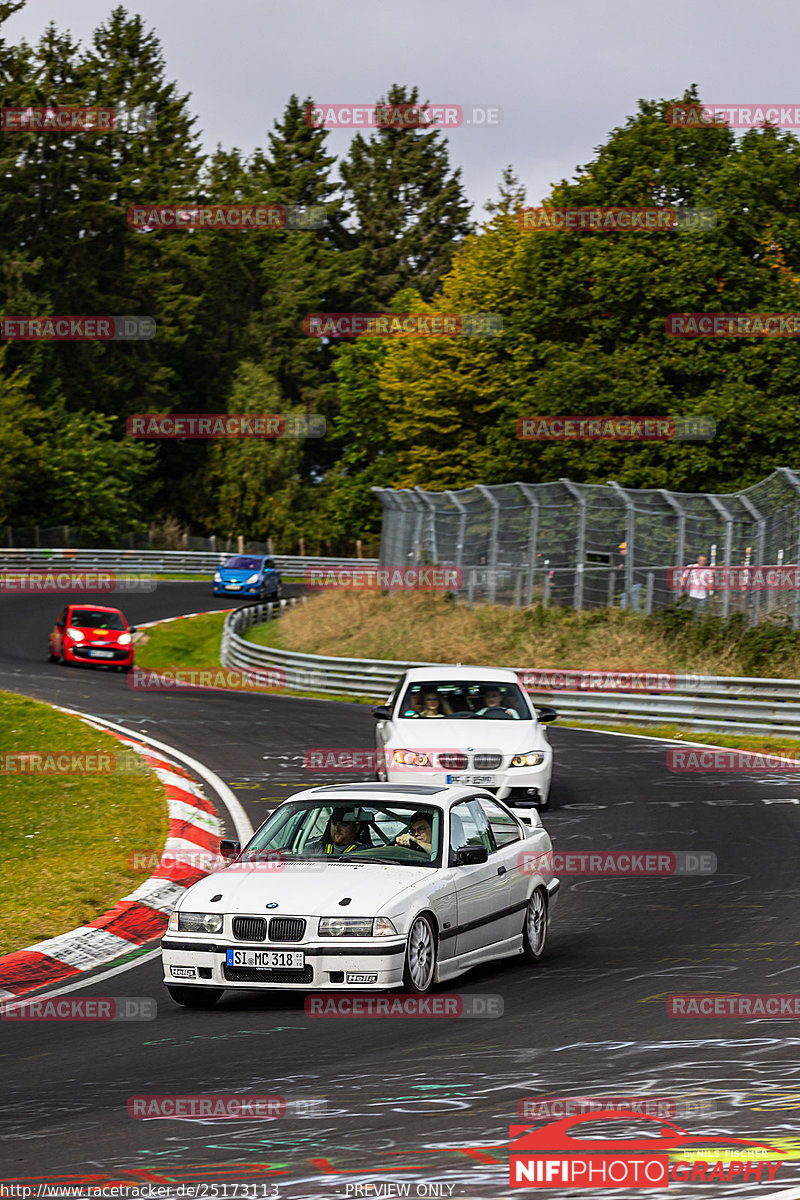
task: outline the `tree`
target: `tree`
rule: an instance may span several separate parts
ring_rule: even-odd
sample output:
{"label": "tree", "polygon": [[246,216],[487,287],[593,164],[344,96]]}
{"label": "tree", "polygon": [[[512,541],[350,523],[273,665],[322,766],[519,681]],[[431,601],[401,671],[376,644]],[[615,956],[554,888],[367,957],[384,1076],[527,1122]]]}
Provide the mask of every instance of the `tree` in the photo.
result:
{"label": "tree", "polygon": [[[401,288],[415,287],[426,300],[431,300],[450,264],[454,250],[470,230],[469,205],[463,193],[460,169],[451,170],[447,144],[438,130],[428,132],[386,125],[367,138],[357,133],[341,169],[347,203],[354,213],[361,274],[354,306],[361,311],[381,310]],[[418,103],[418,90],[394,85],[378,104],[396,106]]]}

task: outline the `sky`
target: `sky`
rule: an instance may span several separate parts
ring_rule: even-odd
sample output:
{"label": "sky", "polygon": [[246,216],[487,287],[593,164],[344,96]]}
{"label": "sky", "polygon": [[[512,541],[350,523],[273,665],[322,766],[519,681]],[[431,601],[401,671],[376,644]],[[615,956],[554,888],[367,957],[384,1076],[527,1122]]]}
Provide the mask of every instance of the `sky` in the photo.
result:
{"label": "sky", "polygon": [[[527,190],[527,203],[540,204],[556,181],[573,176],[614,129],[636,112],[638,99],[678,98],[695,82],[703,100],[719,103],[800,105],[797,51],[800,11],[797,0],[772,0],[767,11],[751,0],[668,0],[490,0],[345,0],[325,4],[281,3],[276,0],[128,0],[124,7],[141,15],[163,45],[167,77],[189,94],[204,147],[237,147],[248,154],[261,145],[293,92],[325,103],[372,104],[394,83],[415,86],[432,103],[500,108],[503,117],[494,124],[448,130],[451,164],[459,167],[475,218],[482,218],[485,200],[495,197],[503,168],[510,163]],[[115,6],[112,0],[32,0],[5,25],[6,38],[35,41],[51,20],[84,42]],[[345,155],[352,134],[336,130],[327,141],[336,156]]]}

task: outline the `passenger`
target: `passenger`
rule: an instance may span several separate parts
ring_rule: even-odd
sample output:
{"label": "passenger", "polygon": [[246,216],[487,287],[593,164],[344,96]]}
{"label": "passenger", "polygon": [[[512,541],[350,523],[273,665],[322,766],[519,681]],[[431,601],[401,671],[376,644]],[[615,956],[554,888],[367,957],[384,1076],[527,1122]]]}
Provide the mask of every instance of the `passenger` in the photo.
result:
{"label": "passenger", "polygon": [[332,813],[324,836],[306,845],[304,851],[312,854],[317,853],[338,856],[371,844],[365,823],[356,821],[354,811],[343,808],[335,808]]}
{"label": "passenger", "polygon": [[427,718],[444,718],[445,714],[442,710],[442,705],[440,697],[437,691],[426,691],[423,696],[423,709],[421,716]]}

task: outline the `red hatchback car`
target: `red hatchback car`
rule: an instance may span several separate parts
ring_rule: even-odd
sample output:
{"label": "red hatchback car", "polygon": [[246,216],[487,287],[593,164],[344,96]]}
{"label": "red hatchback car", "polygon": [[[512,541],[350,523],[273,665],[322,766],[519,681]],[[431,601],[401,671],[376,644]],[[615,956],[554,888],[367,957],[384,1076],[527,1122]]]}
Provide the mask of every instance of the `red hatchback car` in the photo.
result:
{"label": "red hatchback car", "polygon": [[49,638],[49,660],[71,665],[82,663],[115,666],[117,670],[129,672],[134,662],[134,649],[132,637],[137,627],[130,626],[120,610],[99,605],[75,604],[66,607],[61,613]]}

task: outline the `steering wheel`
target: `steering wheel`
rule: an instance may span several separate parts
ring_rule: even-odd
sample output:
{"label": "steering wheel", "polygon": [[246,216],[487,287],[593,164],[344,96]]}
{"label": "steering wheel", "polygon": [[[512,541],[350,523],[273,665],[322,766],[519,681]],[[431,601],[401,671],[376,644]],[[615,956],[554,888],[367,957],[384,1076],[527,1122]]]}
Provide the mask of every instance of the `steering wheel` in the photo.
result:
{"label": "steering wheel", "polygon": [[409,838],[409,842],[407,844],[410,849],[413,849],[421,852],[427,855],[428,851],[414,838]]}

